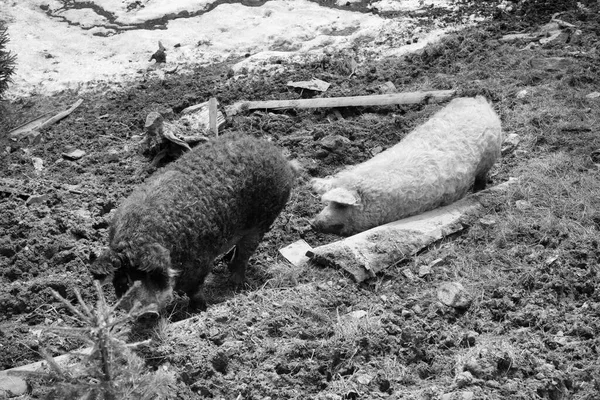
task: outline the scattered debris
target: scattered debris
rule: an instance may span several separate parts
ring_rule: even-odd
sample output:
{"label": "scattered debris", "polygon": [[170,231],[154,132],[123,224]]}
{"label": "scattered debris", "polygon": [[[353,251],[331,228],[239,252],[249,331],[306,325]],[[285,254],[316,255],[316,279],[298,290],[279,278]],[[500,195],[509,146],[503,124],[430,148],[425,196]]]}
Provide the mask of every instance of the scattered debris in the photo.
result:
{"label": "scattered debris", "polygon": [[526,210],[531,208],[531,204],[529,201],[523,200],[517,200],[515,203],[516,207],[521,211]]}
{"label": "scattered debris", "polygon": [[597,165],[598,166],[600,166],[600,149],[598,149],[590,153],[590,157],[593,163]]}
{"label": "scattered debris", "polygon": [[548,57],[544,58],[532,58],[529,62],[532,68],[541,70],[552,71],[558,71],[565,70],[574,64],[574,62],[572,59],[564,57]]}
{"label": "scattered debris", "polygon": [[83,99],[79,99],[76,103],[73,104],[70,108],[55,115],[51,117],[48,117],[49,114],[44,114],[44,116],[39,117],[27,123],[16,128],[9,132],[10,137],[14,139],[20,139],[18,138],[29,136],[35,131],[39,132],[45,128],[61,120],[69,115],[83,103]]}
{"label": "scattered debris", "polygon": [[592,92],[587,95],[586,94],[586,98],[591,99],[595,99],[600,97],[600,92]]}
{"label": "scattered debris", "polygon": [[216,98],[212,97],[213,98],[210,98],[208,103],[209,115],[209,130],[213,133],[215,137],[218,136],[218,121],[217,123],[218,117],[217,115],[218,111],[218,104]]}
{"label": "scattered debris", "polygon": [[155,60],[157,64],[166,62],[166,55],[165,48],[159,40],[158,44],[159,48],[151,57],[149,61]]}
{"label": "scattered debris", "polygon": [[366,317],[368,314],[368,312],[364,310],[357,310],[350,312],[340,317],[340,320],[345,321],[357,320]]}
{"label": "scattered debris", "polygon": [[379,85],[377,88],[380,93],[385,94],[396,93],[397,90],[395,86],[390,80]]}
{"label": "scattered debris", "polygon": [[62,153],[63,158],[74,161],[82,158],[86,153],[85,151],[79,149],[75,149],[73,150],[68,152]]}
{"label": "scattered debris", "polygon": [[[184,139],[189,143],[208,140],[205,136],[200,136],[197,134],[204,135],[210,132],[210,100],[199,104],[188,107],[181,111],[181,118],[175,123],[183,129],[185,127],[187,135]],[[216,104],[213,105],[213,110],[216,110],[216,126],[217,132],[226,121],[225,116],[218,108],[218,101],[215,99]]]}
{"label": "scattered debris", "polygon": [[503,42],[512,42],[518,40],[520,40],[530,42],[538,40],[538,35],[529,33],[519,33],[517,34],[509,34],[505,35],[501,38],[499,40]]}
{"label": "scattered debris", "polygon": [[14,139],[15,138],[19,138],[25,136],[30,132],[38,128],[42,123],[50,118],[51,113],[45,113],[45,114],[23,124],[14,129],[9,132],[9,136]]}
{"label": "scattered debris", "polygon": [[424,278],[432,274],[432,269],[430,265],[421,265],[419,268],[418,274],[419,278]]}
{"label": "scattered debris", "polygon": [[486,227],[490,227],[496,225],[497,223],[498,222],[494,219],[493,218],[484,216],[485,217],[480,218],[479,221],[481,224],[482,225]]}
{"label": "scattered debris", "polygon": [[289,81],[286,86],[302,89],[306,89],[319,92],[324,92],[330,87],[330,83],[323,81],[319,79],[314,78],[309,81],[299,81],[295,82]]}
{"label": "scattered debris", "polygon": [[35,204],[40,204],[45,202],[50,199],[50,195],[46,194],[42,195],[32,195],[27,199],[25,203],[27,206]]}
{"label": "scattered debris", "polygon": [[520,41],[532,43],[533,42],[539,42],[539,44],[544,45],[555,41],[560,38],[564,42],[572,42],[574,37],[581,34],[576,28],[575,25],[553,18],[550,22],[542,26],[534,32],[528,33],[524,33],[508,34],[503,36],[499,41],[508,42]]}
{"label": "scattered debris", "polygon": [[404,268],[403,270],[402,268],[402,273],[406,279],[410,281],[414,281],[416,279],[414,274],[413,273],[410,269],[411,268]]}
{"label": "scattered debris", "polygon": [[41,158],[37,157],[32,157],[32,161],[34,168],[36,172],[41,172],[43,169],[43,161]]}
{"label": "scattered debris", "polygon": [[178,69],[179,65],[177,65],[171,68],[167,69],[164,70],[165,75],[166,74],[174,74]]}
{"label": "scattered debris", "polygon": [[464,347],[472,347],[476,345],[477,340],[479,336],[479,333],[475,331],[471,330],[467,332],[466,332],[461,341],[461,345]]}
{"label": "scattered debris", "polygon": [[356,381],[360,384],[362,385],[366,385],[370,384],[373,379],[373,376],[368,374],[361,374],[356,377]]}
{"label": "scattered debris", "polygon": [[437,293],[438,299],[444,304],[451,307],[459,309],[464,309],[468,308],[471,303],[471,296],[467,292],[461,283],[457,282],[448,282],[443,284],[438,288]]}
{"label": "scattered debris", "polygon": [[317,263],[342,269],[349,273],[355,281],[361,282],[411,256],[431,244],[451,234],[464,229],[462,219],[467,215],[477,215],[483,213],[485,209],[481,202],[488,195],[497,195],[506,191],[513,184],[519,180],[512,177],[510,180],[494,187],[471,194],[452,204],[418,215],[383,225],[374,228],[332,243],[315,248],[307,252],[307,256]]}
{"label": "scattered debris", "polygon": [[337,135],[330,135],[326,136],[319,141],[322,147],[330,151],[335,151],[343,148],[347,145],[351,143],[351,140],[343,136],[335,134]]}
{"label": "scattered debris", "polygon": [[519,99],[523,99],[524,98],[528,95],[528,91],[525,89],[523,89],[516,93],[516,97]]}
{"label": "scattered debris", "polygon": [[442,101],[450,98],[457,92],[454,90],[440,90],[436,91],[410,92],[401,93],[359,96],[306,99],[284,100],[252,101],[243,101],[237,102],[227,108],[227,114],[231,116],[241,112],[260,109],[315,108],[365,106],[376,106],[400,104],[415,104],[430,100],[435,101]]}
{"label": "scattered debris", "polygon": [[545,260],[544,265],[546,266],[550,266],[554,264],[559,258],[558,256],[552,256]]}
{"label": "scattered debris", "polygon": [[295,266],[299,266],[306,263],[309,259],[305,254],[313,248],[307,243],[301,239],[285,247],[280,249],[279,252],[285,259]]}
{"label": "scattered debris", "polygon": [[64,188],[71,193],[78,194],[82,194],[83,192],[79,189],[81,188],[81,184],[72,185],[70,184],[63,184]]}

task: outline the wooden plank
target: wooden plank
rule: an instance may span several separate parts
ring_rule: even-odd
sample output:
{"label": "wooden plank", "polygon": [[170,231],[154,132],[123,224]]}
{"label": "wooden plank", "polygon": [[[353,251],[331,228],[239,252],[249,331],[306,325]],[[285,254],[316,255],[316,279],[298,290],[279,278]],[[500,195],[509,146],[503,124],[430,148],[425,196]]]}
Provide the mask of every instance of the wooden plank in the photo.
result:
{"label": "wooden plank", "polygon": [[441,90],[437,91],[426,91],[416,92],[394,93],[374,95],[324,98],[286,100],[250,101],[244,101],[235,103],[227,108],[228,115],[233,115],[243,111],[261,109],[272,109],[276,110],[280,109],[293,108],[303,109],[310,108],[344,107],[369,106],[377,106],[401,104],[416,104],[431,99],[437,101],[445,100],[450,98],[457,92],[454,90]]}

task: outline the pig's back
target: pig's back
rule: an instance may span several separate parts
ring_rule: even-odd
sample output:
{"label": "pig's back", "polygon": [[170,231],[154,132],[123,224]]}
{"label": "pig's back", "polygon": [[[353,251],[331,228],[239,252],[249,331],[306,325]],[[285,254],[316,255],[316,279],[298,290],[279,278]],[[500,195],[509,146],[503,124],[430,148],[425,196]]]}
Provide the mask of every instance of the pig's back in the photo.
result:
{"label": "pig's back", "polygon": [[473,183],[475,177],[488,170],[498,157],[502,140],[500,120],[484,97],[458,98],[453,100],[424,123],[417,127],[397,144],[367,161],[340,173],[336,178],[336,184],[361,191],[364,200],[379,203],[403,204],[398,208],[390,208],[390,214],[384,218],[390,220],[410,215],[445,204],[450,203],[464,196]]}

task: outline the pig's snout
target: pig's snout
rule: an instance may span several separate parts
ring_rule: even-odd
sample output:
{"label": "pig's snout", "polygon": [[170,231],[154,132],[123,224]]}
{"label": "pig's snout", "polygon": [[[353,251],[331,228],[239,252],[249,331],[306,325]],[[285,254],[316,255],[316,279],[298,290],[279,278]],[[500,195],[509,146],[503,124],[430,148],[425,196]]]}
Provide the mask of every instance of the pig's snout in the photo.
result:
{"label": "pig's snout", "polygon": [[317,217],[309,221],[312,229],[319,232],[326,233],[340,234],[344,228],[344,223],[331,223],[322,218]]}

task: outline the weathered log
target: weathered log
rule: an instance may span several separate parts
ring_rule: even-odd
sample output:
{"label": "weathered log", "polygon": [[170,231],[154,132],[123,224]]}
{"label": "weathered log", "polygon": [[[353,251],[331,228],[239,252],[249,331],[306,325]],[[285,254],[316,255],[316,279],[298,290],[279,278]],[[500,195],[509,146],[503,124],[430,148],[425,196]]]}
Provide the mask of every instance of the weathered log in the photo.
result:
{"label": "weathered log", "polygon": [[415,254],[420,250],[449,235],[460,231],[466,227],[462,224],[466,217],[479,216],[484,212],[484,206],[482,200],[491,194],[505,192],[517,179],[510,180],[494,187],[471,194],[452,204],[418,215],[383,225],[332,243],[315,248],[305,254],[314,261],[319,264],[343,269],[349,273],[356,282],[361,282]]}

